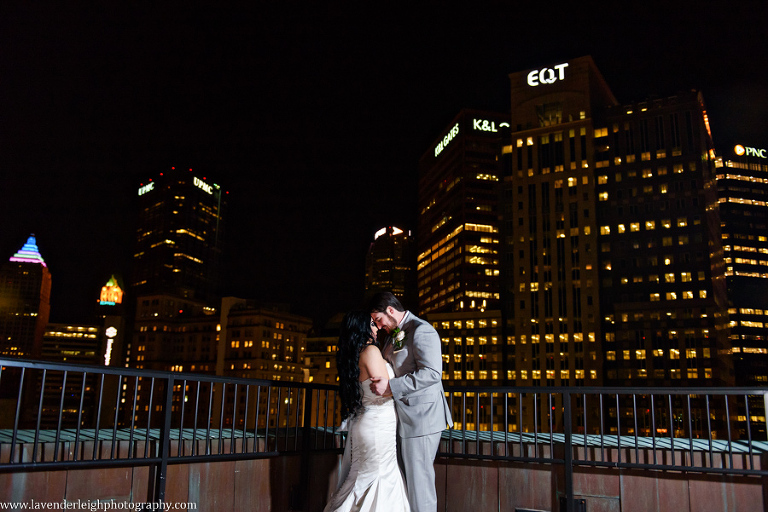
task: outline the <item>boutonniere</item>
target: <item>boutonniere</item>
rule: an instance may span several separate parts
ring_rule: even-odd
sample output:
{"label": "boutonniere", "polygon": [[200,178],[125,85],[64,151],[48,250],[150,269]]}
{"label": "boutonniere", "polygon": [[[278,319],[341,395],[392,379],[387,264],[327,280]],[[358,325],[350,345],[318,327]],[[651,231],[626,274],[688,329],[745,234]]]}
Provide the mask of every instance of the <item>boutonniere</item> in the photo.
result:
{"label": "boutonniere", "polygon": [[391,334],[395,350],[400,350],[402,347],[406,336],[406,332],[398,327],[393,330]]}

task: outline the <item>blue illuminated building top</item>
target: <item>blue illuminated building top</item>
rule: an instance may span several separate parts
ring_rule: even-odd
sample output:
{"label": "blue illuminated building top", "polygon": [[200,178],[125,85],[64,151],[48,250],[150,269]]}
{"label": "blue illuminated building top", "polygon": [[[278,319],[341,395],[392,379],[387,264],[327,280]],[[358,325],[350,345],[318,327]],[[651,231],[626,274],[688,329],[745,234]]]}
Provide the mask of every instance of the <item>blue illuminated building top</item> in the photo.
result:
{"label": "blue illuminated building top", "polygon": [[47,266],[39,252],[34,234],[32,234],[22,248],[9,259],[13,262],[34,263],[38,263],[47,267]]}

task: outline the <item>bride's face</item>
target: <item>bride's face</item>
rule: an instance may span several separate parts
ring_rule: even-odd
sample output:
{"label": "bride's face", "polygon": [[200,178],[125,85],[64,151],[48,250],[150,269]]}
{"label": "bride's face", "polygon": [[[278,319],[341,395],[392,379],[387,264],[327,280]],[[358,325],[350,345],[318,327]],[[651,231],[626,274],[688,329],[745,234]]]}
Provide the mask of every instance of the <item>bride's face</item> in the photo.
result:
{"label": "bride's face", "polygon": [[377,338],[378,328],[373,320],[371,320],[370,324],[371,332],[373,339],[376,340]]}

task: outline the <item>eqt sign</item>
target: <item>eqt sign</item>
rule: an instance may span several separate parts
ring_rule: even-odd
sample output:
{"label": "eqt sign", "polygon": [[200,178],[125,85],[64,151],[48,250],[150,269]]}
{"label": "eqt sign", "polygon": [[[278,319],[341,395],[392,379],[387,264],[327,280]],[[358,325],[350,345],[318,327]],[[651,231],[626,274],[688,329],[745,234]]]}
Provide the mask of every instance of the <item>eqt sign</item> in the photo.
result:
{"label": "eqt sign", "polygon": [[556,65],[552,68],[545,68],[538,70],[531,71],[527,76],[527,82],[529,86],[533,87],[544,84],[551,84],[559,80],[563,80],[565,77],[565,69],[570,64],[566,63]]}

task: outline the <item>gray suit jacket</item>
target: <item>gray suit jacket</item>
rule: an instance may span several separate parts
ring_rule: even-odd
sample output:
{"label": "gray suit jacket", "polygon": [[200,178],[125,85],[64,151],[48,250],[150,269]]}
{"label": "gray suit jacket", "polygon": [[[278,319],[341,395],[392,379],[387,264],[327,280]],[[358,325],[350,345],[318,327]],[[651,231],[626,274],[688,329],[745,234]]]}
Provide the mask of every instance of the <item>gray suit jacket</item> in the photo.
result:
{"label": "gray suit jacket", "polygon": [[401,437],[414,437],[441,432],[447,427],[452,427],[453,422],[442,384],[442,364],[441,343],[438,333],[430,324],[410,313],[401,329],[406,333],[402,349],[395,351],[391,337],[388,336],[382,349],[383,356],[392,366],[396,376],[389,381],[395,402],[398,418],[398,432]]}

